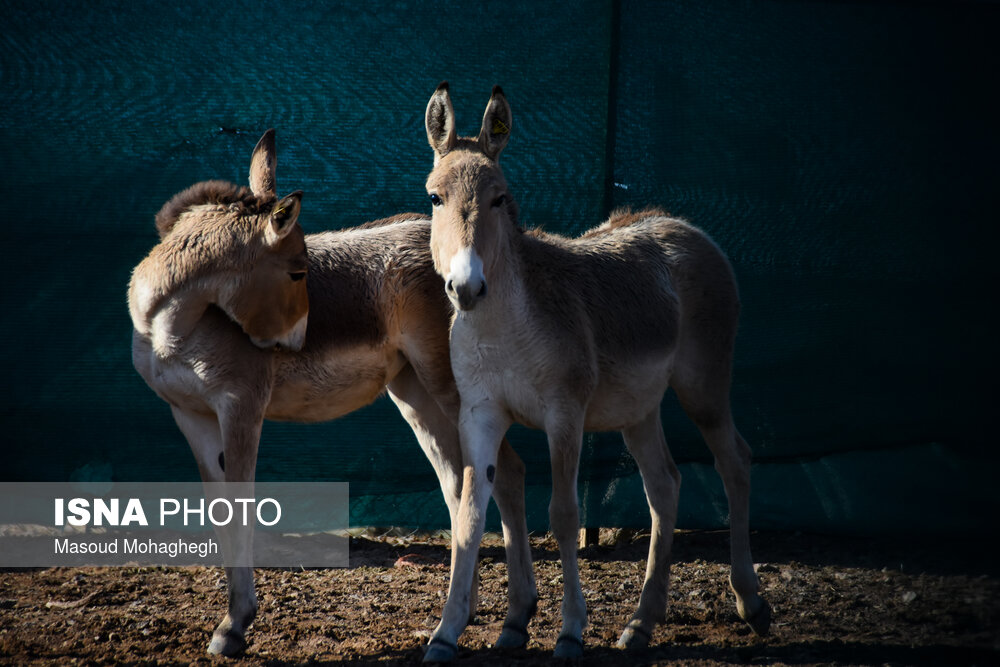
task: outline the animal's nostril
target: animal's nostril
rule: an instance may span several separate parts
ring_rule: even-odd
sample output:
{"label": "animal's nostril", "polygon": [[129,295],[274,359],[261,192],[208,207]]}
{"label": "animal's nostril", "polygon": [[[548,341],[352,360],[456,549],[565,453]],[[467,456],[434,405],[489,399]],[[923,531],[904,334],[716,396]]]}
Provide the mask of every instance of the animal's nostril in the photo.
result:
{"label": "animal's nostril", "polygon": [[479,298],[485,297],[487,293],[487,286],[485,282],[483,282],[479,291],[476,296]]}
{"label": "animal's nostril", "polygon": [[446,292],[450,294],[455,294],[455,290],[453,280],[448,279],[446,283]]}

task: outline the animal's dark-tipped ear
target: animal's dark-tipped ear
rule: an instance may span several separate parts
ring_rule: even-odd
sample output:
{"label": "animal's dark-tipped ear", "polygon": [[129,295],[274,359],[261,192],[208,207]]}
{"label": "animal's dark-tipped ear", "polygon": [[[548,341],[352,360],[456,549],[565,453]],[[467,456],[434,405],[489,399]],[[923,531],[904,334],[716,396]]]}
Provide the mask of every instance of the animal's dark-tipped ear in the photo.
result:
{"label": "animal's dark-tipped ear", "polygon": [[497,160],[500,153],[508,142],[512,125],[512,115],[510,106],[500,86],[496,85],[493,89],[491,97],[484,114],[482,127],[478,139],[481,149],[490,159]]}
{"label": "animal's dark-tipped ear", "polygon": [[457,139],[454,113],[448,90],[448,82],[442,82],[436,89],[427,106],[425,114],[425,125],[429,143],[435,152],[435,162],[453,148]]}
{"label": "animal's dark-tipped ear", "polygon": [[258,197],[276,196],[276,162],[275,129],[268,129],[260,139],[254,149],[251,160],[249,179],[251,191]]}
{"label": "animal's dark-tipped ear", "polygon": [[301,208],[302,191],[296,191],[280,199],[275,205],[270,215],[269,223],[266,232],[266,241],[272,245],[284,238],[295,227]]}

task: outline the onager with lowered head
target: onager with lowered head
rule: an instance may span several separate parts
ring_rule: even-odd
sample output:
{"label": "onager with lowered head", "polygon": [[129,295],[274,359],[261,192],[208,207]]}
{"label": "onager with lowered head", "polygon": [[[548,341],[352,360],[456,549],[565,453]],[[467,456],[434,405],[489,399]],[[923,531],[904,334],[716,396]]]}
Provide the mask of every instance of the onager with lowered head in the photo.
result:
{"label": "onager with lowered head", "polygon": [[[432,464],[454,524],[460,500],[462,461],[457,429],[459,399],[449,363],[448,336],[451,308],[432,265],[429,249],[429,222],[419,214],[407,214],[346,230],[305,236],[298,222],[302,192],[276,197],[274,130],[268,130],[256,146],[251,161],[249,189],[218,181],[201,182],[173,197],[155,217],[161,241],[133,271],[127,297],[133,325],[133,364],[149,386],[168,404],[195,457],[204,482],[253,482],[263,419],[317,422],[334,419],[372,402],[387,389]],[[513,590],[533,590],[534,584],[524,514],[523,463],[505,442],[500,455],[495,496],[502,518]],[[208,652],[234,656],[245,648],[245,634],[257,611],[252,567],[227,567],[228,613],[214,631]],[[246,553],[253,532],[241,531],[237,536],[222,535],[222,547]],[[476,581],[470,579],[466,596],[476,599]]]}
{"label": "onager with lowered head", "polygon": [[[656,210],[618,214],[576,239],[518,228],[517,210],[497,161],[513,127],[510,108],[502,90],[495,86],[477,138],[458,138],[447,84],[440,84],[426,108],[426,130],[436,161],[425,185],[433,207],[431,243],[434,264],[457,311],[451,327],[451,361],[461,400],[459,427],[465,464],[461,501],[453,534],[453,570],[447,602],[424,659],[429,662],[451,660],[469,615],[469,597],[487,501],[496,484],[501,443],[513,421],[547,432],[552,469],[551,529],[559,544],[564,576],[563,625],[554,650],[556,658],[580,657],[587,616],[577,568],[577,478],[583,431],[620,431],[641,472],[652,520],[652,532],[645,578],[638,607],[618,642],[628,648],[643,648],[666,613],[671,542],[677,515],[680,476],[667,447],[661,423],[660,404],[668,385],[674,388],[687,415],[695,422],[712,452],[729,500],[732,567],[730,581],[739,614],[759,635],[768,632],[771,611],[761,595],[750,552],[748,518],[750,449],[733,425],[729,399],[734,342],[740,305],[734,276],[727,258],[701,230]],[[510,610],[499,646],[525,642],[533,605]]]}

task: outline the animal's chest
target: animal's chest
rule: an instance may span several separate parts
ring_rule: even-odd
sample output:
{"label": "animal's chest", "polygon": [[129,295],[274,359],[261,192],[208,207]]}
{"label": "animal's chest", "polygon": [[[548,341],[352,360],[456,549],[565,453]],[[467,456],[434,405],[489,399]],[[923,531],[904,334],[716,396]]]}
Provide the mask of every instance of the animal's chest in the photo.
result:
{"label": "animal's chest", "polygon": [[213,392],[208,388],[215,384],[212,369],[206,364],[184,361],[174,357],[163,359],[156,355],[148,339],[135,334],[133,342],[133,362],[135,367],[151,389],[162,399],[173,406],[189,411],[203,413],[216,411],[212,400]]}
{"label": "animal's chest", "polygon": [[[509,328],[495,334],[464,327],[457,322],[452,331],[452,366],[463,403],[495,402],[502,406],[515,421],[533,428],[544,428],[547,414],[556,402],[562,402],[566,397],[558,378],[564,377],[568,369],[554,348],[531,341],[531,336]],[[577,356],[576,361],[586,365],[586,360]]]}

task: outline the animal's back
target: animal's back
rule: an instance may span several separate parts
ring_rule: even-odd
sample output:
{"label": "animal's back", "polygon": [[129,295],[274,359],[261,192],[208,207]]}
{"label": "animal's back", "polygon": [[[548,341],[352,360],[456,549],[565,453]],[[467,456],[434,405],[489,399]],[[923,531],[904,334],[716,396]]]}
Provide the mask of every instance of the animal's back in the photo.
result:
{"label": "animal's back", "polygon": [[591,326],[600,347],[609,346],[617,351],[641,355],[674,346],[681,328],[689,318],[710,309],[733,327],[738,304],[735,281],[727,260],[715,244],[703,232],[683,221],[654,210],[635,214],[623,214],[576,238],[537,232],[525,233],[522,245],[524,268],[540,313],[546,313],[553,327]]}

